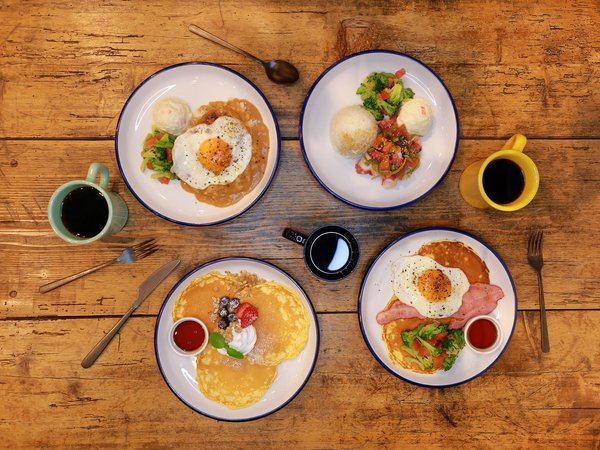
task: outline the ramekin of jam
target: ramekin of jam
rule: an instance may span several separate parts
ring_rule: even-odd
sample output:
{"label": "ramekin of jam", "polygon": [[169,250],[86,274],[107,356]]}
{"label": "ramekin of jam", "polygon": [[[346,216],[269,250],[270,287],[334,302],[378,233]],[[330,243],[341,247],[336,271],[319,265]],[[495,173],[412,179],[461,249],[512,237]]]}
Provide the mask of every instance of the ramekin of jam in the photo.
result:
{"label": "ramekin of jam", "polygon": [[192,317],[185,317],[176,321],[171,328],[170,335],[170,342],[174,351],[184,356],[194,356],[202,352],[206,347],[208,343],[209,335],[206,325],[199,319]]}
{"label": "ramekin of jam", "polygon": [[474,317],[468,321],[464,329],[464,335],[467,346],[477,353],[487,354],[493,352],[499,347],[502,340],[502,334],[500,324],[497,319],[487,315],[480,315]]}

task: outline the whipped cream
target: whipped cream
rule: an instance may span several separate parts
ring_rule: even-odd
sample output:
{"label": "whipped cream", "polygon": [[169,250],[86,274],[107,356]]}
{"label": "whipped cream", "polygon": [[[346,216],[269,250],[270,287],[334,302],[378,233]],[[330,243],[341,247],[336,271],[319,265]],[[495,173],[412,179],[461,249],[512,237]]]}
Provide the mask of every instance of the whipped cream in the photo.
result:
{"label": "whipped cream", "polygon": [[[227,344],[232,348],[240,352],[244,355],[248,354],[254,347],[256,343],[257,338],[256,329],[250,324],[247,328],[242,328],[239,333],[232,329],[232,340]],[[224,355],[228,354],[225,349],[218,349],[218,352]]]}

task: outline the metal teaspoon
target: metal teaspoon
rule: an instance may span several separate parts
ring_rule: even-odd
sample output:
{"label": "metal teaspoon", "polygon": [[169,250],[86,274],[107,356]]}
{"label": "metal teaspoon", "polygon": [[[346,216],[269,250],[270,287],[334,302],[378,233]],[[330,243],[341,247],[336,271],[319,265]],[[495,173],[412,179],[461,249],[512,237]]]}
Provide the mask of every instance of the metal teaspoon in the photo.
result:
{"label": "metal teaspoon", "polygon": [[223,40],[203,29],[202,29],[195,25],[191,24],[188,28],[190,32],[216,43],[241,54],[257,62],[263,66],[269,79],[277,83],[286,84],[291,84],[298,80],[299,76],[299,73],[295,66],[286,61],[278,60],[274,60],[267,62]]}

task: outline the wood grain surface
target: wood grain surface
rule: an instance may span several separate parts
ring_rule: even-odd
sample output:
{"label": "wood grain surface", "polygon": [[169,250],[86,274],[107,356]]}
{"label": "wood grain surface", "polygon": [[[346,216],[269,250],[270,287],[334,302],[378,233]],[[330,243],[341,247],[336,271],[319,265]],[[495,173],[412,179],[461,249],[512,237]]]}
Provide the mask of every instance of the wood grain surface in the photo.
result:
{"label": "wood grain surface", "polygon": [[[597,1],[378,1],[246,1],[72,2],[4,0],[0,8],[0,304],[0,448],[307,448],[410,448],[414,447],[477,448],[600,448],[600,279],[600,11]],[[316,368],[305,388],[287,407],[262,420],[237,424],[216,421],[192,412],[171,393],[158,371],[153,348],[154,319],[168,291],[179,278],[202,262],[234,254],[265,259],[288,271],[306,289],[318,313],[322,341]],[[185,228],[158,218],[138,203],[125,186],[117,168],[112,137],[123,104],[138,84],[162,67],[186,61],[221,63],[245,75],[264,92],[275,111],[284,137],[280,167],[266,195],[248,212],[228,223],[206,228]],[[461,142],[450,173],[434,192],[415,204],[396,211],[373,213],[347,206],[323,190],[307,170],[298,142],[298,117],[306,92],[321,72],[346,54],[376,48],[403,52],[429,65],[449,88],[459,112]],[[495,249],[505,261],[516,284],[519,311],[514,335],[504,354],[486,374],[464,385],[446,389],[424,389],[396,379],[377,363],[361,338],[356,309],[361,280],[372,260],[386,245],[409,230],[431,226],[451,226],[475,234]],[[54,234],[47,220],[47,202],[59,184],[84,177],[91,162],[101,162],[110,168],[110,188],[123,197],[130,210],[126,229],[106,240],[82,247],[69,245]],[[538,165],[542,179],[537,197],[525,209],[512,213],[474,209],[462,201],[457,184],[464,167],[496,150],[517,130],[529,138],[526,151]],[[326,224],[342,224],[359,239],[361,257],[352,275],[337,283],[322,282],[307,271],[300,248],[280,236],[286,226],[306,232]],[[178,256],[184,263],[151,295],[91,369],[82,369],[79,361],[129,307],[140,282],[158,266]],[[263,58],[291,60],[301,71],[301,80],[290,87],[272,84],[258,64],[188,33],[187,24],[194,23]],[[150,237],[157,238],[162,251],[133,265],[115,265],[42,296],[38,286],[114,257],[123,247]],[[551,353],[541,353],[537,280],[526,260],[527,235],[535,227],[544,228],[544,282],[548,310]]]}
{"label": "wood grain surface", "polygon": [[[314,373],[300,395],[285,408],[266,419],[245,423],[217,422],[192,413],[170,391],[160,376],[154,357],[152,337],[155,320],[149,317],[132,319],[90,371],[80,368],[80,360],[101,334],[113,324],[114,319],[6,321],[0,331],[0,364],[3,379],[0,430],[5,446],[44,447],[67,446],[84,442],[93,447],[104,446],[165,448],[199,446],[203,448],[224,448],[225,444],[246,448],[294,446],[300,448],[366,447],[395,448],[443,442],[445,447],[456,448],[462,446],[490,447],[563,446],[565,438],[581,447],[592,447],[598,443],[598,410],[600,406],[600,348],[589,336],[597,331],[600,312],[569,311],[549,313],[549,326],[553,330],[551,354],[541,354],[537,336],[539,332],[538,313],[520,312],[514,337],[505,354],[485,375],[465,385],[447,389],[426,389],[402,382],[385,371],[370,354],[360,336],[356,314],[319,315],[322,338],[319,358]],[[30,420],[35,426],[24,426],[23,420]]]}

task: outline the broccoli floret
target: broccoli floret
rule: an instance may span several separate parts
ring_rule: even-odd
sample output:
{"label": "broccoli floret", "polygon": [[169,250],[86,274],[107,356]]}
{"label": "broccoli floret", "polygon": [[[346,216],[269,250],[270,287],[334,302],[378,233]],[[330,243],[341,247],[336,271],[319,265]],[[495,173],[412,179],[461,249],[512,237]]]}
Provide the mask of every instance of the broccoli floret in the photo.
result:
{"label": "broccoli floret", "polygon": [[389,116],[393,116],[397,111],[399,109],[395,106],[391,104],[386,101],[379,99],[377,99],[377,104],[380,109],[383,110],[384,113]]}
{"label": "broccoli floret", "polygon": [[446,350],[448,354],[456,354],[465,346],[464,334],[462,330],[452,330],[447,337],[443,340],[442,344],[442,348]]}
{"label": "broccoli floret", "polygon": [[400,80],[392,87],[389,93],[390,94],[389,103],[390,103],[396,106],[400,105],[400,104],[403,100],[404,88],[403,84]]}
{"label": "broccoli floret", "polygon": [[410,88],[405,88],[403,92],[403,97],[402,101],[405,101],[414,97],[414,93],[412,89]]}
{"label": "broccoli floret", "polygon": [[380,111],[376,97],[369,97],[363,102],[363,106],[374,116],[376,120],[382,120],[384,116],[382,112]]}
{"label": "broccoli floret", "polygon": [[423,327],[419,334],[419,336],[425,339],[432,339],[438,334],[447,331],[447,324],[439,324],[433,323]]}
{"label": "broccoli floret", "polygon": [[401,334],[402,339],[405,346],[409,347],[416,338],[423,327],[423,324],[420,324],[419,326],[412,330],[407,331],[403,331]]}
{"label": "broccoli floret", "polygon": [[454,364],[457,358],[457,355],[448,355],[450,356],[446,356],[443,361],[443,369],[446,371],[450,369]]}
{"label": "broccoli floret", "polygon": [[394,74],[382,72],[373,72],[366,77],[358,88],[356,93],[360,95],[370,92],[378,93],[386,87],[388,82],[388,78],[393,78]]}
{"label": "broccoli floret", "polygon": [[434,356],[438,356],[442,353],[442,349],[434,346],[430,344],[425,340],[419,336],[417,336],[417,338],[424,347]]}

